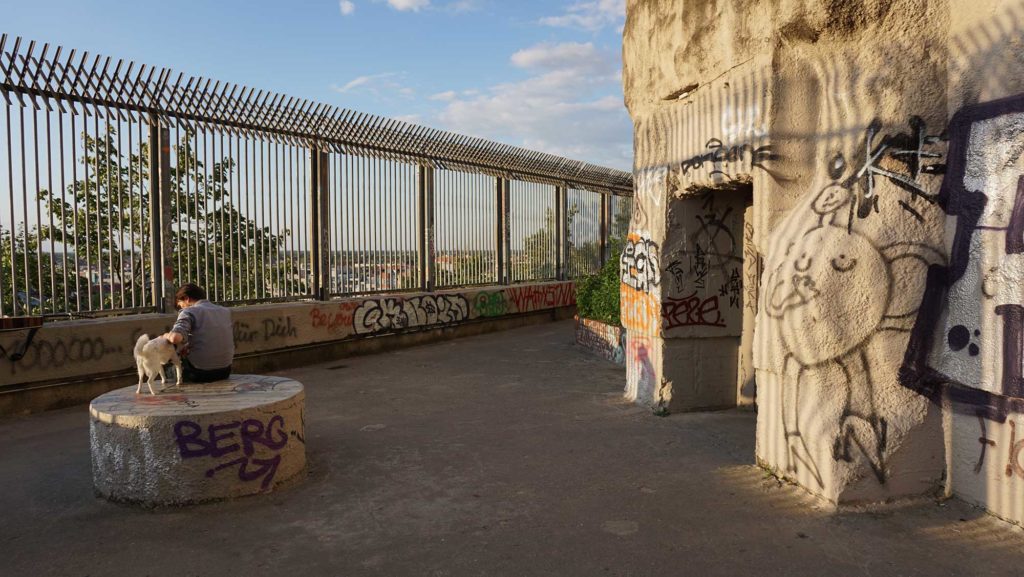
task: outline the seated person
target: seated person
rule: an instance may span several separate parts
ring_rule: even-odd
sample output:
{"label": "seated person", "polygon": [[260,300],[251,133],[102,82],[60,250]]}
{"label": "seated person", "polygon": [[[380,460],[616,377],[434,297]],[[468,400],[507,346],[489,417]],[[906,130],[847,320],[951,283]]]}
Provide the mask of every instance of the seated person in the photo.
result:
{"label": "seated person", "polygon": [[233,328],[230,310],[207,300],[204,289],[194,284],[189,283],[181,286],[175,294],[176,309],[180,311],[172,329],[163,336],[176,346],[184,342],[187,350],[182,351],[182,362],[183,378],[184,382],[203,383],[226,379],[230,374],[234,353]]}

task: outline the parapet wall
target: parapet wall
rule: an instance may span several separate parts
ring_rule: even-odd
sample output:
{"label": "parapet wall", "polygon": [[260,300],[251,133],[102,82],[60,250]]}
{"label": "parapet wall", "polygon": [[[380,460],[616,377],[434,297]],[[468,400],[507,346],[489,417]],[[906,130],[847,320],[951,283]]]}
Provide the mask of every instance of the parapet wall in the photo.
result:
{"label": "parapet wall", "polygon": [[[495,320],[510,319],[524,314],[555,310],[575,305],[575,288],[571,281],[515,286],[496,286],[435,292],[382,295],[327,301],[256,305],[232,309],[236,360],[299,348],[449,327]],[[140,334],[162,334],[172,326],[174,314],[147,314],[95,319],[47,323],[34,334],[19,360],[11,362],[11,354],[22,349],[29,330],[0,333],[0,344],[7,353],[0,360],[0,415],[26,409],[11,401],[11,397],[42,387],[134,374],[133,345]],[[64,396],[59,405],[74,402],[74,394]],[[87,396],[78,402],[89,401]]]}

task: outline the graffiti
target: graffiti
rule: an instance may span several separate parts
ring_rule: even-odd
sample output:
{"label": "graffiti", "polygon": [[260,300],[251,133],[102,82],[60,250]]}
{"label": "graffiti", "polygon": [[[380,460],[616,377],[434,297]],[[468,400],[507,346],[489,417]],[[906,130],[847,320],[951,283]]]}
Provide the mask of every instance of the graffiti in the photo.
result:
{"label": "graffiti", "polygon": [[945,156],[940,147],[947,138],[943,135],[929,135],[924,121],[915,115],[907,121],[911,131],[892,134],[881,134],[881,121],[873,120],[866,129],[862,146],[863,155],[846,178],[842,178],[850,165],[841,152],[832,157],[828,167],[832,181],[826,188],[839,187],[848,191],[859,190],[854,199],[849,205],[850,217],[847,226],[852,230],[854,213],[861,220],[879,211],[879,199],[875,178],[883,178],[910,194],[910,203],[899,198],[896,205],[923,224],[924,218],[914,204],[918,199],[928,204],[936,203],[936,195],[928,190],[928,184],[922,181],[922,176],[939,177],[946,172],[946,164],[931,161]]}
{"label": "graffiti", "polygon": [[644,238],[631,233],[626,242],[620,257],[620,270],[621,282],[635,290],[646,293],[651,291],[652,287],[660,285],[660,269],[657,244],[648,238]]}
{"label": "graffiti", "polygon": [[626,332],[619,327],[613,326],[587,319],[577,319],[575,335],[575,339],[577,344],[600,357],[620,365],[625,364],[625,344]]}
{"label": "graffiti", "polygon": [[909,332],[918,308],[912,296],[898,292],[894,271],[922,271],[943,261],[942,254],[922,243],[898,242],[878,247],[872,239],[843,222],[848,206],[856,201],[849,190],[837,186],[824,189],[811,203],[812,226],[789,242],[782,255],[776,256],[762,292],[762,308],[770,321],[778,323],[784,352],[781,409],[786,448],[786,469],[793,473],[801,463],[823,488],[824,480],[802,429],[803,408],[811,409],[815,403],[803,397],[807,393],[803,380],[810,369],[836,368],[843,377],[839,382],[845,402],[832,442],[832,458],[852,463],[861,454],[881,484],[885,482],[889,422],[877,411],[868,342],[882,331]]}
{"label": "graffiti", "polygon": [[702,298],[694,293],[686,297],[680,298],[666,298],[662,303],[662,314],[665,330],[681,327],[692,326],[722,327],[726,326],[719,308],[719,301],[717,296]]}
{"label": "graffiti", "polygon": [[672,276],[674,283],[675,291],[680,292],[684,289],[686,278],[686,274],[681,262],[679,260],[675,260],[667,266],[667,270]]}
{"label": "graffiti", "polygon": [[312,328],[317,329],[321,329],[331,334],[337,334],[347,330],[353,326],[354,312],[358,306],[358,302],[349,301],[340,303],[336,306],[325,310],[317,307],[310,310],[310,320]]}
{"label": "graffiti", "polygon": [[727,146],[719,138],[712,138],[704,145],[708,152],[694,156],[680,163],[679,168],[683,175],[687,175],[692,170],[701,168],[706,164],[712,164],[711,176],[720,175],[732,180],[731,176],[723,171],[723,165],[748,160],[751,167],[755,167],[767,170],[765,163],[776,158],[772,154],[770,145],[764,145],[756,147],[748,143]]}
{"label": "graffiti", "polygon": [[727,206],[721,211],[715,208],[715,193],[707,192],[702,198],[702,212],[694,215],[700,226],[690,239],[690,244],[703,252],[706,265],[722,271],[727,264],[737,262],[740,258],[737,253],[737,243],[730,224],[730,217],[735,207]]}
{"label": "graffiti", "polygon": [[977,474],[981,472],[985,460],[987,448],[996,448],[996,441],[988,438],[987,435],[987,431],[986,420],[982,414],[977,415],[981,430],[981,434],[978,440],[981,445],[979,458],[974,468],[974,472]]}
{"label": "graffiti", "polygon": [[659,304],[653,295],[635,290],[624,284],[620,284],[621,321],[624,327],[631,331],[636,331],[646,334],[652,334],[659,328],[655,322],[660,317]]}
{"label": "graffiti", "polygon": [[743,254],[745,274],[746,277],[743,282],[745,290],[744,296],[745,308],[756,313],[758,298],[757,300],[758,288],[760,285],[760,275],[762,266],[761,261],[761,256],[758,252],[754,243],[754,229],[752,223],[746,222],[744,226],[744,235]]}
{"label": "graffiti", "polygon": [[[205,429],[193,421],[183,420],[174,424],[174,434],[182,460],[204,457],[218,459],[241,452],[240,457],[216,465],[208,469],[205,474],[211,478],[219,471],[238,466],[238,479],[248,482],[262,479],[261,490],[269,490],[281,460],[280,450],[286,446],[288,438],[283,417],[276,414],[265,423],[255,418],[212,425]],[[269,458],[256,458],[256,445],[260,445],[275,453]]]}
{"label": "graffiti", "polygon": [[[1024,465],[1021,461],[1022,453],[1024,453],[1024,438],[1018,439],[1016,422],[1012,419],[1006,421],[1010,431],[1010,437],[1006,447],[1006,463],[1004,469],[1005,477],[1015,477],[1024,479]],[[977,415],[981,430],[981,434],[978,439],[980,446],[979,458],[974,467],[974,473],[980,474],[989,451],[994,451],[1000,447],[996,440],[988,438],[986,420],[983,414]]]}
{"label": "graffiti", "polygon": [[575,303],[575,289],[573,283],[561,283],[557,284],[508,287],[504,291],[509,300],[514,304],[516,311],[522,313],[547,308],[570,306]]}
{"label": "graffiti", "polygon": [[[83,363],[99,361],[110,355],[117,355],[130,348],[125,349],[121,346],[111,345],[102,337],[83,337],[73,336],[69,338],[60,338],[52,340],[36,338],[25,347],[25,353],[19,361],[11,363],[11,371],[53,368],[59,368],[69,364]],[[25,344],[19,341],[12,346],[18,350]]]}
{"label": "graffiti", "polygon": [[290,382],[290,380],[285,378],[265,376],[259,376],[257,377],[247,377],[247,380],[235,383],[230,391],[239,393],[260,392],[274,391],[279,384]]}
{"label": "graffiti", "polygon": [[749,198],[743,192],[731,191],[705,192],[701,196],[692,195],[674,200],[670,213],[673,219],[672,225],[674,229],[684,231],[682,246],[664,249],[679,257],[668,269],[673,275],[675,282],[673,288],[675,295],[684,295],[694,291],[717,290],[721,285],[728,282],[732,269],[742,265],[743,257],[737,238],[743,228],[742,215]]}
{"label": "graffiti", "polygon": [[[638,336],[630,332],[626,339],[626,360],[627,374],[626,397],[631,400],[650,401],[652,405],[661,400],[652,398],[657,394],[657,376],[655,369],[657,358],[650,339],[646,337]],[[653,395],[648,399],[646,395]]]}
{"label": "graffiti", "polygon": [[476,311],[479,316],[484,317],[495,317],[507,314],[507,306],[503,292],[497,291],[495,292],[482,292],[478,294],[474,301]]}
{"label": "graffiti", "polygon": [[719,296],[728,298],[730,307],[736,308],[740,308],[740,304],[742,287],[742,279],[738,269],[733,269],[731,274],[725,284],[721,285],[719,292]]}
{"label": "graffiti", "polygon": [[635,197],[632,203],[632,211],[629,230],[640,230],[647,229],[650,223],[650,217],[648,211],[658,214],[665,193],[668,171],[664,168],[655,168],[642,171],[637,175],[635,185]]}
{"label": "graffiti", "polygon": [[291,317],[276,317],[264,319],[253,327],[248,322],[237,321],[232,325],[235,343],[252,343],[258,340],[267,341],[276,338],[295,338],[297,334],[297,327],[293,325]]}
{"label": "graffiti", "polygon": [[706,280],[709,270],[706,255],[703,248],[699,245],[695,245],[691,258],[691,274],[694,280],[694,284],[696,288],[702,290],[706,288]]}
{"label": "graffiti", "polygon": [[1021,165],[1024,151],[1024,94],[1002,100],[966,107],[953,116],[949,129],[948,173],[935,201],[946,214],[947,228],[954,231],[948,266],[933,266],[928,272],[921,310],[910,337],[899,378],[902,384],[938,403],[948,398],[957,412],[980,415],[993,421],[1004,423],[1010,413],[1024,411],[1024,276],[1020,273],[1024,258],[1024,177]]}
{"label": "graffiti", "polygon": [[469,308],[466,299],[460,295],[431,295],[406,299],[400,298],[387,298],[364,301],[354,312],[353,327],[356,334],[364,335],[395,331],[402,329],[449,324],[469,319]]}

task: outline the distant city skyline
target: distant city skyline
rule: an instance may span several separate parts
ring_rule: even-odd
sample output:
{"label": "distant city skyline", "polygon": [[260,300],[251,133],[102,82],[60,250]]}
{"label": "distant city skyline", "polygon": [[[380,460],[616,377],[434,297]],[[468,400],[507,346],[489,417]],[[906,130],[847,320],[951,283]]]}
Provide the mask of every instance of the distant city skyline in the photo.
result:
{"label": "distant city skyline", "polygon": [[631,123],[622,102],[620,52],[625,0],[499,2],[495,0],[306,0],[284,3],[261,1],[245,3],[188,1],[175,4],[127,5],[111,0],[51,0],[44,11],[29,3],[6,6],[4,32],[14,35],[213,78],[526,147],[624,170],[632,168]]}

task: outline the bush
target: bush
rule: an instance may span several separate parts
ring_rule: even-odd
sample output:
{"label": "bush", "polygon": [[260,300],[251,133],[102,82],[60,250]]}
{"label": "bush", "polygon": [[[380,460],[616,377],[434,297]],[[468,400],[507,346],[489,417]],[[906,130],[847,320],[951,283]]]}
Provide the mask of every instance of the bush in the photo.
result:
{"label": "bush", "polygon": [[598,274],[584,277],[577,280],[576,287],[576,294],[577,312],[580,317],[595,320],[616,326],[620,326],[620,294],[619,261],[618,255],[621,248],[621,243],[613,243],[609,251],[613,258],[609,258]]}

